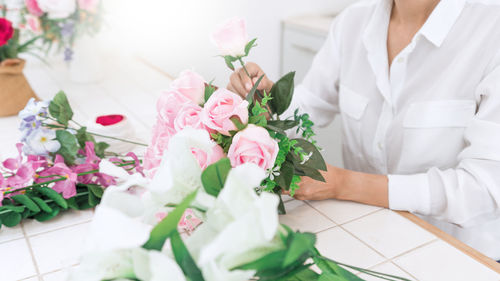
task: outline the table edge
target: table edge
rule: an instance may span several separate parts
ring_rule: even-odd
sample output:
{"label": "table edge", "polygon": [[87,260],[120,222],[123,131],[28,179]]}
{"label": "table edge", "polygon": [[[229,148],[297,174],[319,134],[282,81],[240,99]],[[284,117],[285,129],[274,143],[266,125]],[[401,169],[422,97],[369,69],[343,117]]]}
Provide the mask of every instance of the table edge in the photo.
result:
{"label": "table edge", "polygon": [[445,232],[433,225],[413,214],[405,211],[395,211],[395,212],[419,226],[430,232],[439,238],[470,257],[498,273],[500,273],[500,264],[494,260],[488,257],[471,247],[462,242],[456,238]]}

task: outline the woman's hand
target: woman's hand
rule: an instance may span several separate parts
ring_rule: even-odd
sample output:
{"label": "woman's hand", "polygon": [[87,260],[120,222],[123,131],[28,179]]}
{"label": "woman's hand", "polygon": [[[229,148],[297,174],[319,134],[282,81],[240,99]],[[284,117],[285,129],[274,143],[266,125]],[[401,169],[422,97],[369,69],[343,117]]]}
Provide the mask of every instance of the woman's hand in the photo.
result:
{"label": "woman's hand", "polygon": [[265,75],[261,81],[258,86],[257,90],[264,90],[269,93],[274,83],[267,77],[262,69],[256,64],[250,62],[245,65],[246,68],[250,77],[248,76],[243,68],[239,68],[232,74],[230,78],[230,82],[227,87],[230,91],[238,94],[244,98],[245,98],[259,78],[263,75]]}
{"label": "woman's hand", "polygon": [[[317,200],[336,199],[353,201],[387,208],[389,206],[388,197],[388,176],[363,173],[339,168],[327,164],[327,172],[320,171],[325,179],[325,182],[317,181],[304,176],[299,184],[299,188],[295,193],[294,198],[301,200]],[[283,191],[283,194],[289,195],[289,191]]]}

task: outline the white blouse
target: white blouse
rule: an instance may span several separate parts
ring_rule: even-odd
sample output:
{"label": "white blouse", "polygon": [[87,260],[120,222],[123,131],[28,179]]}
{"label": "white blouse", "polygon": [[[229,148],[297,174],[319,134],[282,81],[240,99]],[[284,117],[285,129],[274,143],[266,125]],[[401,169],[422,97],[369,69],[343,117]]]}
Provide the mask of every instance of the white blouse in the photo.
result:
{"label": "white blouse", "polygon": [[389,204],[391,209],[405,210],[419,214],[441,228],[494,259],[500,259],[500,0],[441,0],[427,21],[408,46],[397,56],[389,68],[386,42],[392,0],[360,1],[346,10],[335,20],[325,44],[316,57],[302,84],[297,87],[289,114],[296,108],[309,114],[316,125],[327,126],[339,113],[342,121],[343,153],[345,168],[368,173],[387,174],[389,178]]}

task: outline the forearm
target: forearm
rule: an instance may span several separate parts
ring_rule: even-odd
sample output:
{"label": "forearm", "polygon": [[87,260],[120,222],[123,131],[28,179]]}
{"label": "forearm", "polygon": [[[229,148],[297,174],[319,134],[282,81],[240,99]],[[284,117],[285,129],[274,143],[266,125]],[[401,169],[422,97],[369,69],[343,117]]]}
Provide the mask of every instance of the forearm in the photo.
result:
{"label": "forearm", "polygon": [[388,208],[389,207],[388,192],[388,177],[385,175],[380,175],[370,174],[352,171],[351,170],[339,169],[338,173],[342,176],[336,178],[339,180],[337,184],[338,190],[336,197],[341,200],[355,201],[356,202]]}

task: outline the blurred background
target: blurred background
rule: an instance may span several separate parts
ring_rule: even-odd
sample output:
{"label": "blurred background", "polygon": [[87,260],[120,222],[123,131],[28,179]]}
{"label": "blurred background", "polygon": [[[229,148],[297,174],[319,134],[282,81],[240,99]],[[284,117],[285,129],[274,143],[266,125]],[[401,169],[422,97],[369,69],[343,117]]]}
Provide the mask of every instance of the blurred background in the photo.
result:
{"label": "blurred background", "polygon": [[314,17],[321,15],[334,15],[356,0],[275,0],[271,1],[259,0],[208,0],[185,0],[181,1],[143,0],[139,2],[128,0],[105,0],[106,5],[108,29],[104,37],[108,51],[114,52],[118,50],[139,55],[174,76],[186,68],[191,68],[201,73],[207,80],[216,79],[216,83],[225,84],[229,73],[221,59],[216,57],[217,52],[210,42],[209,35],[217,25],[229,18],[236,16],[247,20],[247,27],[251,38],[258,38],[258,47],[253,50],[249,59],[260,64],[270,77],[274,79],[279,78],[280,72],[282,37],[282,22],[292,17],[307,15]]}

